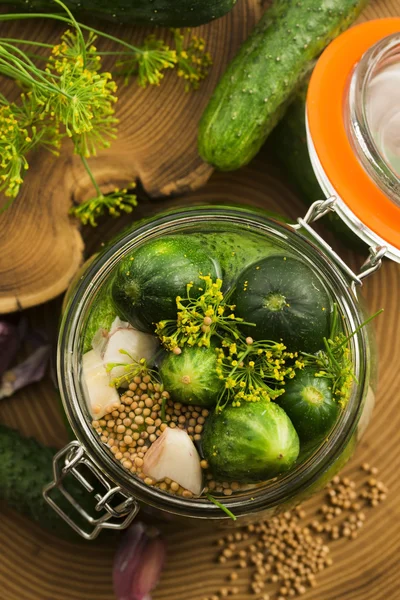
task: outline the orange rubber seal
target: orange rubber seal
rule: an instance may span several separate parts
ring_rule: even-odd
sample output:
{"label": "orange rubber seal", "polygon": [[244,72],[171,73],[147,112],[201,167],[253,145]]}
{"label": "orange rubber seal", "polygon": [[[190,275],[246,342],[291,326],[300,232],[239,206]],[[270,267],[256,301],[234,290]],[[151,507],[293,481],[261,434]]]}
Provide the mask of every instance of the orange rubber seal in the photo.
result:
{"label": "orange rubber seal", "polygon": [[359,161],[352,147],[345,128],[343,113],[344,102],[350,74],[365,52],[376,43],[388,35],[400,32],[400,17],[369,21],[354,27],[342,34],[329,45],[318,61],[311,77],[307,98],[307,115],[310,134],[318,157],[322,167],[329,180],[341,199],[363,224],[392,246],[400,249],[400,208],[383,192],[375,184]]}

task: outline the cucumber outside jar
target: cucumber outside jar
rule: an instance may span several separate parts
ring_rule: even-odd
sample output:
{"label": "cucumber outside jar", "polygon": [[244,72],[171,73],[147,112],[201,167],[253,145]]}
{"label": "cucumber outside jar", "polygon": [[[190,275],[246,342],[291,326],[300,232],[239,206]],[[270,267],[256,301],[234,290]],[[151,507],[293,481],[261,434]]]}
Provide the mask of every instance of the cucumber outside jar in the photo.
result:
{"label": "cucumber outside jar", "polygon": [[[77,439],[55,456],[55,477],[44,493],[57,512],[62,512],[51,497],[52,488],[62,488],[64,478],[74,475],[89,492],[93,490],[81,469],[89,469],[105,488],[95,496],[97,520],[71,501],[89,525],[85,530],[64,514],[73,529],[91,540],[104,528],[126,528],[141,507],[158,511],[159,515],[233,523],[232,519],[260,519],[289,508],[325,485],[353,453],[356,442],[368,424],[374,404],[374,353],[366,318],[356,292],[363,279],[380,267],[384,255],[400,262],[400,205],[379,178],[370,177],[351,138],[352,91],[367,78],[361,67],[371,60],[376,66],[387,50],[386,43],[372,59],[368,49],[399,25],[399,19],[358,26],[337,39],[322,56],[311,79],[307,103],[308,139],[312,163],[328,200],[317,200],[299,223],[288,226],[247,208],[208,207],[170,212],[137,224],[91,262],[70,296],[60,332],[58,371],[64,406]],[[312,222],[334,209],[370,247],[370,256],[356,275],[311,227]],[[325,110],[334,110],[336,139],[329,145],[331,132]],[[343,173],[341,150],[357,173]],[[341,71],[332,89],[325,85],[325,77],[332,81],[332,69]],[[379,213],[367,202],[371,196],[383,208]],[[369,191],[364,202],[360,190]],[[210,344],[197,344],[204,337]],[[325,106],[332,96],[334,106]]]}

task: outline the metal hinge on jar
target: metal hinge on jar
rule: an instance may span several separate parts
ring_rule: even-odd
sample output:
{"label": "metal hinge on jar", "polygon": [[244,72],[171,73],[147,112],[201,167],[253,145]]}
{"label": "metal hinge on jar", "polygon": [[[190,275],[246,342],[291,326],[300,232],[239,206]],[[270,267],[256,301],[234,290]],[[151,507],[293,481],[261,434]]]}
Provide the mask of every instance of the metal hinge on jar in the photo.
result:
{"label": "metal hinge on jar", "polygon": [[[43,489],[43,497],[57,513],[62,518],[80,535],[87,540],[92,540],[96,538],[102,529],[122,530],[128,527],[139,511],[139,507],[135,499],[125,494],[119,486],[113,487],[110,481],[90,459],[81,445],[78,441],[72,441],[55,455],[53,459],[53,481]],[[91,516],[65,488],[64,481],[69,476],[73,476],[87,493],[92,494],[96,503],[93,509],[99,513],[98,517]],[[56,489],[59,491],[80,517],[82,526],[63,510],[51,496],[51,492]],[[104,489],[104,494],[94,493],[95,489],[88,479],[88,470],[97,483],[101,484]],[[84,529],[82,524],[88,524],[90,529]],[[112,502],[118,499],[116,505]]]}
{"label": "metal hinge on jar", "polygon": [[305,229],[325,252],[340,268],[350,279],[353,291],[356,291],[356,287],[362,285],[364,279],[372,274],[381,267],[383,258],[387,252],[386,246],[377,246],[369,248],[369,256],[360,268],[360,271],[357,276],[353,271],[333,249],[309,224],[312,223],[324,216],[329,212],[335,212],[337,200],[333,195],[325,200],[320,200],[313,203],[308,210],[304,218],[299,218],[296,223],[290,226],[296,230]]}

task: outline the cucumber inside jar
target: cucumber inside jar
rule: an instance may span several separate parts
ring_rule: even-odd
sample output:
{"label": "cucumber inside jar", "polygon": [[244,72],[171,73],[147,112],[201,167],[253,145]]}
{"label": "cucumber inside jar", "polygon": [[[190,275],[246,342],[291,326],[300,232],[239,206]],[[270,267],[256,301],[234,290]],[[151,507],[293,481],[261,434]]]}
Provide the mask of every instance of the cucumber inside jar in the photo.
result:
{"label": "cucumber inside jar", "polygon": [[[205,497],[210,493],[228,496],[236,492],[244,493],[253,485],[263,485],[297,467],[302,459],[302,451],[311,443],[321,443],[339,417],[352,384],[351,359],[348,342],[341,333],[339,316],[326,289],[313,269],[282,249],[278,243],[252,233],[227,229],[166,236],[146,242],[123,258],[104,288],[103,303],[94,303],[85,336],[85,350],[91,336],[91,350],[83,355],[84,386],[92,421],[101,441],[131,475],[164,492],[188,498]],[[343,363],[343,369],[337,371],[335,365]],[[100,309],[104,304],[107,319]],[[116,316],[110,327],[110,315]]]}

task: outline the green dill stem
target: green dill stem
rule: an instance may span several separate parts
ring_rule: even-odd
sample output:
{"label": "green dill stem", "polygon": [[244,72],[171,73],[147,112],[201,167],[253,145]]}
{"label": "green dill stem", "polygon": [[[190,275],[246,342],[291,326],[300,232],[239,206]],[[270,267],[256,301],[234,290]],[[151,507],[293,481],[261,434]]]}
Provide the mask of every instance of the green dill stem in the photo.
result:
{"label": "green dill stem", "polygon": [[86,157],[82,155],[80,155],[80,157],[84,166],[95,189],[98,197],[102,199],[103,195],[96,181],[87,161]]}
{"label": "green dill stem", "polygon": [[340,345],[335,347],[335,349],[339,349],[340,348],[344,345],[360,331],[373,320],[382,313],[385,311],[382,307],[380,310],[379,310],[370,317],[367,319],[348,336]]}
{"label": "green dill stem", "polygon": [[161,418],[164,423],[166,420],[166,397],[162,397],[161,408]]}
{"label": "green dill stem", "polygon": [[13,44],[23,44],[29,46],[40,46],[40,48],[54,48],[54,44],[46,44],[43,42],[35,42],[35,40],[23,40],[16,38],[4,38],[0,37],[0,43],[5,42],[9,42]]}
{"label": "green dill stem", "polygon": [[87,63],[86,44],[80,26],[76,20],[72,13],[66,5],[60,0],[54,0],[55,3],[62,7],[69,16],[77,33],[80,40],[82,56],[84,67]]}
{"label": "green dill stem", "polygon": [[338,320],[338,307],[336,301],[333,305],[332,322],[330,334],[330,339],[334,339],[335,335],[336,335]]}
{"label": "green dill stem", "polygon": [[[0,21],[22,20],[36,18],[57,20],[66,23],[70,25],[74,25],[73,21],[70,19],[61,15],[57,15],[52,13],[16,13],[12,14],[0,14]],[[80,28],[115,42],[125,47],[138,54],[145,54],[148,50],[144,51],[140,48],[134,46],[123,40],[104,32],[77,22]]]}
{"label": "green dill stem", "polygon": [[207,499],[219,508],[229,516],[233,521],[237,521],[237,517],[223,504],[214,498],[211,494],[207,493],[206,495]]}
{"label": "green dill stem", "polygon": [[53,49],[54,45],[36,41],[32,40],[28,40],[13,38],[4,38],[0,37],[0,43],[6,42],[23,44],[26,45],[34,45],[40,47],[49,48]]}
{"label": "green dill stem", "polygon": [[[5,68],[0,68],[4,74],[18,80],[23,81],[30,85],[65,96],[72,100],[72,96],[62,90],[51,84],[43,73],[29,58],[23,51],[10,45],[11,47],[25,58],[25,62],[6,49],[4,45],[0,47],[0,64],[3,64]],[[39,81],[33,77],[29,70],[33,72],[40,81]],[[10,65],[9,60],[16,65],[14,66]]]}

